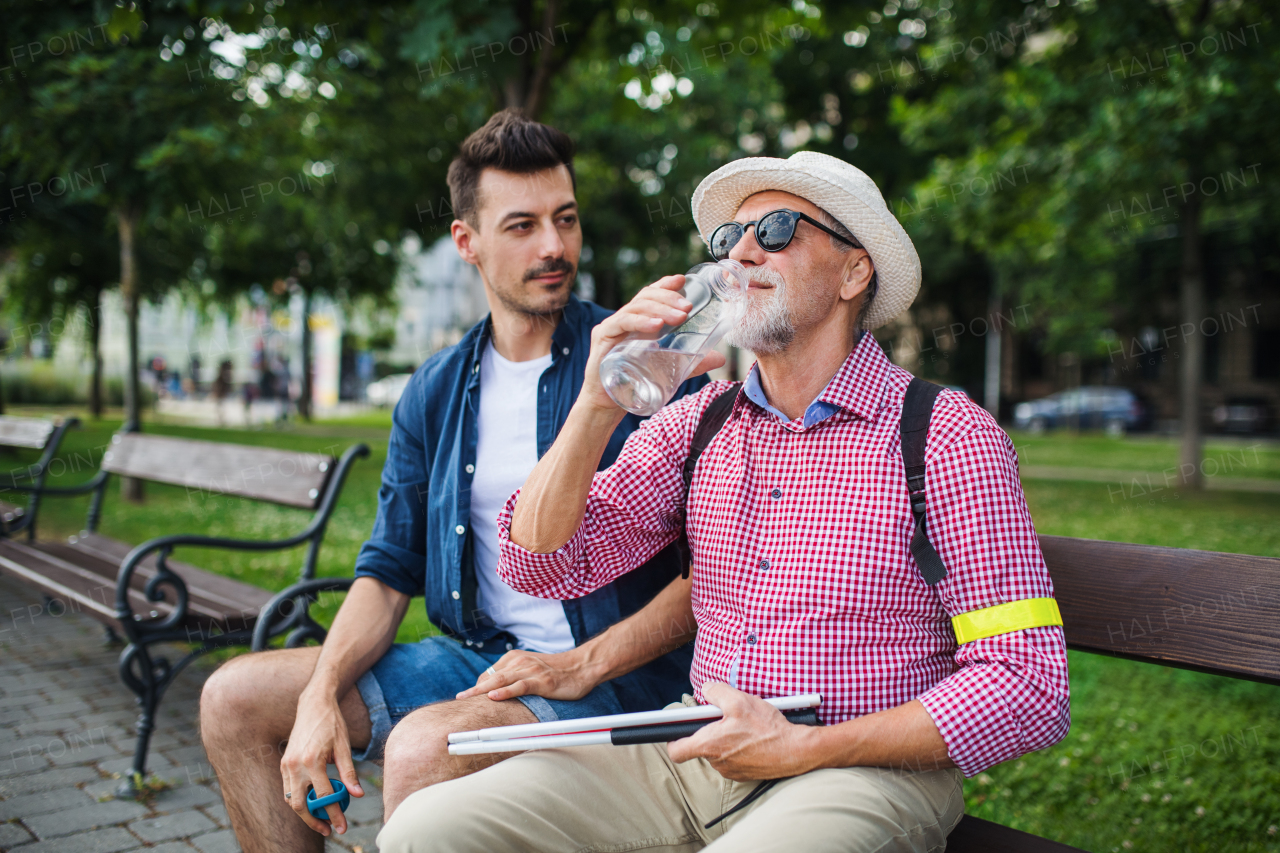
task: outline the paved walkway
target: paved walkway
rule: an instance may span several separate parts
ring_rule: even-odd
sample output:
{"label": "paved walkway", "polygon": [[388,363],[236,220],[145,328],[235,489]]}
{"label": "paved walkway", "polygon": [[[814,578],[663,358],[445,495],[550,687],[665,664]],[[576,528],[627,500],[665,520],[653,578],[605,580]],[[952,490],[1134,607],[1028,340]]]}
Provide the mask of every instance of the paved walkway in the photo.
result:
{"label": "paved walkway", "polygon": [[[199,741],[197,722],[198,692],[213,667],[198,661],[177,679],[162,703],[149,768],[173,787],[158,794],[149,806],[111,796],[131,762],[136,714],[133,695],[119,682],[116,667],[117,648],[105,648],[100,624],[80,614],[53,615],[41,608],[39,595],[0,576],[0,851],[19,853],[116,853],[145,850],[155,853],[234,853],[240,851],[229,825],[216,782]],[[368,793],[348,810],[353,826],[339,842],[329,841],[327,850],[372,853],[381,818],[380,769],[371,764],[359,767]]]}

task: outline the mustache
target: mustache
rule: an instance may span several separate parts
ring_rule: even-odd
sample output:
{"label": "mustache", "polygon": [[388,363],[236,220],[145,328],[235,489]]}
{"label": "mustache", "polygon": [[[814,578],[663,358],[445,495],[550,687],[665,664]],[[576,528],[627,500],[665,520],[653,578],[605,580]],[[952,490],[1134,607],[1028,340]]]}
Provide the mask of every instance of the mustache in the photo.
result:
{"label": "mustache", "polygon": [[523,277],[523,281],[529,281],[533,279],[552,274],[559,273],[568,273],[571,277],[575,270],[575,266],[563,258],[556,258],[527,270]]}
{"label": "mustache", "polygon": [[748,279],[752,281],[768,284],[778,288],[785,288],[786,284],[784,277],[778,271],[768,267],[758,266],[753,266],[747,270]]}

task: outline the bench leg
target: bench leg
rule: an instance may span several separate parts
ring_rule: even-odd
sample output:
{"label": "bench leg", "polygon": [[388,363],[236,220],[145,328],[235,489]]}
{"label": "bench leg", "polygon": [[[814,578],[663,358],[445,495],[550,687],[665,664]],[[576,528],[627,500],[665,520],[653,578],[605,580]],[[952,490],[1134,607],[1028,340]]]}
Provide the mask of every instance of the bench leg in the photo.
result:
{"label": "bench leg", "polygon": [[124,642],[117,632],[109,625],[104,625],[103,644],[108,647],[115,647],[123,644]]}
{"label": "bench leg", "polygon": [[151,736],[155,726],[155,713],[164,690],[177,672],[171,670],[166,659],[160,658],[153,660],[145,646],[131,644],[122,652],[119,666],[122,680],[136,695],[140,712],[136,726],[137,737],[133,762],[130,771],[124,778],[116,793],[117,797],[136,798],[147,775],[146,764]]}

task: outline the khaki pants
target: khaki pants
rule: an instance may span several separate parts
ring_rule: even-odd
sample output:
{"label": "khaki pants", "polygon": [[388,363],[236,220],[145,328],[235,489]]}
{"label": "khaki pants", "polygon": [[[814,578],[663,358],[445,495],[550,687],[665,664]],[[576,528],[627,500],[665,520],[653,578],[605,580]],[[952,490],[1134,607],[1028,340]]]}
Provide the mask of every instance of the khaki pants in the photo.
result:
{"label": "khaki pants", "polygon": [[842,851],[936,851],[944,849],[946,837],[963,815],[962,777],[958,770],[916,772],[871,768],[821,769],[781,782],[756,801],[707,831],[703,825],[732,807],[759,783],[726,781],[702,758],[677,765],[670,761],[664,743],[622,747],[605,746],[526,752],[469,776],[418,791],[403,802],[376,839],[382,853],[433,851],[584,853],[650,850],[737,853],[741,851]]}

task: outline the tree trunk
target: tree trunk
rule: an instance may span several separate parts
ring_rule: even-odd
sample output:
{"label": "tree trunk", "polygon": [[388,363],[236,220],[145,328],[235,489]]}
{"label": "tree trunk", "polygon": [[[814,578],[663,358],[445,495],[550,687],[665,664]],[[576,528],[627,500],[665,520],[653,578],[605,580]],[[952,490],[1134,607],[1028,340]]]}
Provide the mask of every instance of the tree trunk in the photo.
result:
{"label": "tree trunk", "polygon": [[555,67],[553,63],[554,52],[552,48],[556,37],[555,27],[557,12],[557,0],[545,0],[543,21],[540,33],[547,34],[553,43],[538,51],[538,59],[526,93],[524,108],[525,115],[532,120],[536,120],[541,111],[549,82],[554,73]]}
{"label": "tree trunk", "polygon": [[[128,350],[124,390],[125,415],[121,431],[126,432],[137,432],[141,430],[140,407],[138,330],[138,290],[135,241],[137,220],[137,213],[125,206],[116,210],[121,258],[120,282],[126,317]],[[135,478],[121,477],[122,496],[127,500],[139,503],[143,500],[143,483]]]}
{"label": "tree trunk", "polygon": [[1001,351],[1002,337],[1002,330],[997,326],[1001,309],[1001,295],[998,278],[993,274],[988,306],[988,322],[985,341],[984,407],[997,421],[999,416],[1002,355]]}
{"label": "tree trunk", "polygon": [[312,372],[312,359],[313,339],[310,321],[311,307],[311,295],[309,291],[304,290],[301,350],[301,367],[299,397],[297,404],[298,414],[303,420],[310,421],[312,416],[313,389]]}
{"label": "tree trunk", "polygon": [[1182,343],[1180,366],[1180,410],[1181,434],[1180,465],[1181,481],[1184,488],[1194,490],[1203,489],[1202,463],[1203,445],[1200,417],[1204,346],[1203,338],[1198,332],[1204,309],[1203,249],[1200,229],[1200,204],[1198,195],[1192,195],[1183,207],[1181,224],[1182,244],[1180,279],[1180,304]]}
{"label": "tree trunk", "polygon": [[99,314],[97,306],[90,306],[89,311],[89,336],[90,356],[92,360],[92,369],[88,400],[91,417],[96,420],[100,419],[102,415],[102,359],[100,349],[100,335]]}

